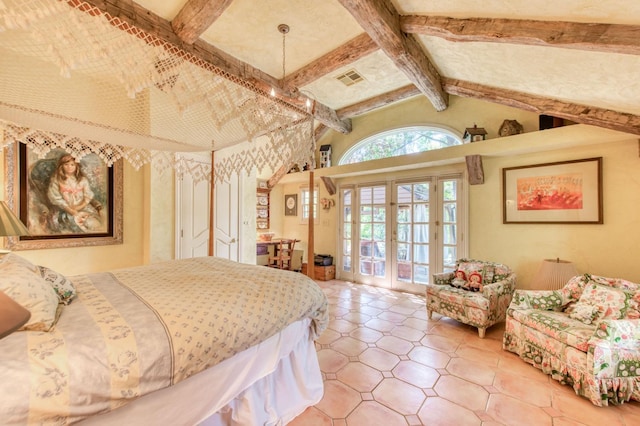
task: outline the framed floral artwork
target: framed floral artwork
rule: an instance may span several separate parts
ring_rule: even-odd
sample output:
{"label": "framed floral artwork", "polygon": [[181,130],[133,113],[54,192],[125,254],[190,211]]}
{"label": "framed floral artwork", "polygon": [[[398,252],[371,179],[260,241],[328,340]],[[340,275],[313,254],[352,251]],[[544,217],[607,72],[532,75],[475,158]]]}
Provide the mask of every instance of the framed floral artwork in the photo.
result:
{"label": "framed floral artwork", "polygon": [[503,223],[508,224],[518,223],[595,224],[603,224],[602,181],[602,157],[505,168],[502,170],[503,180]]}

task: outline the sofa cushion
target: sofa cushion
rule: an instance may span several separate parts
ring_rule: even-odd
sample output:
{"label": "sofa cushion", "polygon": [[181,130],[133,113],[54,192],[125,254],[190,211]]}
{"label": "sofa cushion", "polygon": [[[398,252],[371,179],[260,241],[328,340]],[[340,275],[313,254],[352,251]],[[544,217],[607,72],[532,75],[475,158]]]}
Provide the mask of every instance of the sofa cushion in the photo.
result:
{"label": "sofa cushion", "polygon": [[594,322],[605,319],[618,319],[625,318],[628,309],[632,303],[633,293],[620,288],[601,284],[596,281],[589,281],[576,305],[578,307],[582,309],[585,306],[597,306],[597,312],[593,320]]}
{"label": "sofa cushion", "polygon": [[547,336],[550,340],[554,340],[575,348],[583,352],[587,351],[587,344],[590,338],[594,333],[595,329],[595,325],[588,325],[580,321],[570,318],[569,315],[563,312],[551,311],[543,311],[535,309],[526,309],[524,310],[512,310],[510,314],[516,320],[525,326],[535,330]]}
{"label": "sofa cushion", "polygon": [[467,306],[485,310],[489,309],[489,300],[481,293],[471,292],[461,288],[452,288],[449,286],[428,285],[427,288],[427,294],[438,298],[442,301],[462,306]]}

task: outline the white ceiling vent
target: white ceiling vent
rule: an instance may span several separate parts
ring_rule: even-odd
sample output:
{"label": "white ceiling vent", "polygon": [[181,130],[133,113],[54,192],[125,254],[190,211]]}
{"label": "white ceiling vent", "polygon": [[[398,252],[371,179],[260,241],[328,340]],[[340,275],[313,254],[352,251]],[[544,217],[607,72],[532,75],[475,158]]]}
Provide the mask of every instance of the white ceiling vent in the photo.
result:
{"label": "white ceiling vent", "polygon": [[340,75],[335,78],[347,86],[350,86],[354,84],[364,80],[364,78],[354,69],[352,69]]}

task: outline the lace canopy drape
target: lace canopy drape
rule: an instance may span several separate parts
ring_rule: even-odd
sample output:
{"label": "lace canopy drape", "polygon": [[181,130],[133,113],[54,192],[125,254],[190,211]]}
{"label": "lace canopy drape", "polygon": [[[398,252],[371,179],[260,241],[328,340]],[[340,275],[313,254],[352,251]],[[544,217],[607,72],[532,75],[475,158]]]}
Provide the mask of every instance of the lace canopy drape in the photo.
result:
{"label": "lace canopy drape", "polygon": [[249,148],[225,158],[214,165],[216,180],[224,180],[233,174],[268,167],[273,170],[311,163],[315,147],[313,139],[313,118],[305,111],[296,109],[234,77],[199,58],[78,0],[67,1],[47,0],[0,0],[0,54],[3,58],[0,70],[0,148],[16,141],[25,143],[41,156],[59,146],[79,158],[89,153],[96,153],[108,164],[123,158],[137,168],[151,162],[160,170],[172,168],[180,173],[194,173],[196,178],[209,179],[212,170],[192,170],[176,152],[215,151],[249,140]]}

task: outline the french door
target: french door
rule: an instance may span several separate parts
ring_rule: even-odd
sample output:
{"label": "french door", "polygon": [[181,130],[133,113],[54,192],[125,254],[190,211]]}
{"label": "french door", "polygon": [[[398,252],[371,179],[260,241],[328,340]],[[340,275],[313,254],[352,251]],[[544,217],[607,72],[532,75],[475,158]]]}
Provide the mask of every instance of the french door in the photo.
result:
{"label": "french door", "polygon": [[341,278],[411,292],[422,292],[433,273],[452,269],[456,259],[466,253],[464,237],[464,210],[462,180],[460,175],[431,177],[415,180],[353,186],[341,186],[341,221],[340,232],[341,252],[338,264]]}

